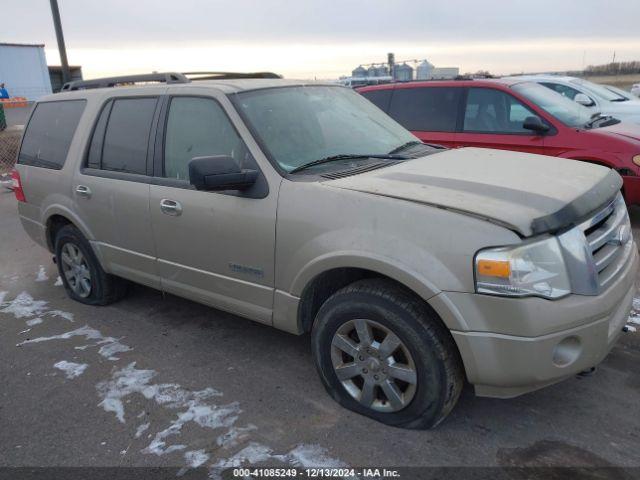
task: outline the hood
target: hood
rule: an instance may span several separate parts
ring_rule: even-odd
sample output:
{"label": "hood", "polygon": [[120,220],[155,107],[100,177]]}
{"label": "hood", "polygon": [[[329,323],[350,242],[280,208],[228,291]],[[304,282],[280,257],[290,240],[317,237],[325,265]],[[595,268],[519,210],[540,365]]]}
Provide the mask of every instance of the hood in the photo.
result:
{"label": "hood", "polygon": [[611,115],[622,120],[633,121],[636,125],[640,120],[640,100],[630,100],[622,102],[607,102],[606,107],[603,106],[602,111],[602,115]]}
{"label": "hood", "polygon": [[506,151],[475,148],[462,148],[445,151],[354,176],[325,182],[328,186],[421,203],[478,217],[506,227],[525,237],[555,230],[568,226],[593,213],[616,195],[622,185],[622,178],[614,171],[600,166],[560,158]]}
{"label": "hood", "polygon": [[635,123],[624,121],[620,122],[620,123],[606,127],[598,128],[589,130],[590,133],[611,133],[622,136],[635,141],[635,143],[640,143],[640,126]]}

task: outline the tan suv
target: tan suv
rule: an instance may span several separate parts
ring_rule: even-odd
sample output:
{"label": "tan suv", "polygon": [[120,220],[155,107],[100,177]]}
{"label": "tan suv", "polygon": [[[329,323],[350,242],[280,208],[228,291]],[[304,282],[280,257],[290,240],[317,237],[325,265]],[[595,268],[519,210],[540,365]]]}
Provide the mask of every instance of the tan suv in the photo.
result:
{"label": "tan suv", "polygon": [[484,149],[447,149],[422,143],[367,100],[343,86],[285,81],[273,75],[220,75],[196,82],[181,74],[158,74],[72,83],[65,92],[43,98],[34,108],[23,138],[15,178],[21,220],[30,237],[53,252],[68,295],[82,303],[102,306],[123,296],[125,279],[201,302],[295,334],[311,332],[314,359],[327,392],[345,407],[397,427],[426,428],[438,424],[454,407],[466,377],[479,396],[510,397],[534,390],[595,366],[607,355],[623,328],[633,299],[638,258],[617,172],[598,166],[540,156]]}

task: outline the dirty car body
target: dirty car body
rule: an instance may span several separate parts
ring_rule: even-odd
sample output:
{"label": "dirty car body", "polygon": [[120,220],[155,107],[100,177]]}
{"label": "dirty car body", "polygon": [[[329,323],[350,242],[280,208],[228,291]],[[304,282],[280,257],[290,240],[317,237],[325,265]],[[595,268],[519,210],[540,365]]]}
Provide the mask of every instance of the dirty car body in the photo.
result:
{"label": "dirty car body", "polygon": [[[245,79],[74,91],[45,97],[37,105],[26,130],[16,176],[19,212],[24,228],[35,241],[54,252],[68,293],[84,303],[103,304],[116,298],[115,280],[128,279],[297,334],[311,331],[316,366],[329,393],[344,406],[387,423],[410,428],[434,427],[454,407],[465,377],[481,396],[510,397],[539,388],[599,364],[618,338],[631,305],[638,262],[618,174],[604,167],[514,152],[480,149],[447,150],[421,143],[365,99],[343,87],[276,80]],[[48,142],[58,134],[53,127],[39,133],[39,109],[50,107],[52,116],[64,102],[73,102],[66,150],[30,148],[31,143]],[[62,160],[50,162],[40,154],[61,150]]]}

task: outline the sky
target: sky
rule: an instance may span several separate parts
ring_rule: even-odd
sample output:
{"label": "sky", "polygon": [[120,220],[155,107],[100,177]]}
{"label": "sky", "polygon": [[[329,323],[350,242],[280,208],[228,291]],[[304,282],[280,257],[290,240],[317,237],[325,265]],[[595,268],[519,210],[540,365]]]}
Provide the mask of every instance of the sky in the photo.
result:
{"label": "sky", "polygon": [[[607,2],[600,0],[382,0],[170,0],[58,0],[70,64],[82,66],[84,78],[154,71],[274,71],[288,78],[329,79],[349,74],[357,65],[386,61],[387,52],[394,52],[397,60],[425,58],[438,67],[459,67],[461,72],[489,71],[496,74],[569,70],[579,70],[588,65],[611,62],[614,54],[619,61],[640,60],[640,0],[618,0]],[[2,0],[0,42],[44,44],[49,65],[60,64],[49,0]]]}

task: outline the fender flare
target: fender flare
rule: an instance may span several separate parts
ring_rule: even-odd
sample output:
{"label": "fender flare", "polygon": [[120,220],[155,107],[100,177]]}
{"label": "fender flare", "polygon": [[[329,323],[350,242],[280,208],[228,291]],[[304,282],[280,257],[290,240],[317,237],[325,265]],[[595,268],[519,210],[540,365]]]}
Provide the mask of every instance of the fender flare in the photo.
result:
{"label": "fender flare", "polygon": [[330,270],[341,268],[356,268],[371,271],[388,277],[407,287],[426,301],[442,291],[423,275],[413,269],[409,266],[388,258],[369,254],[365,255],[360,251],[341,251],[323,255],[312,260],[305,265],[295,277],[289,289],[291,295],[300,298],[308,285],[319,275]]}

